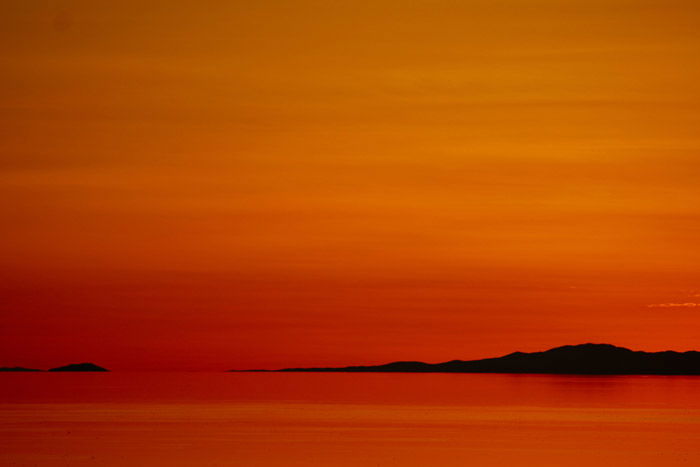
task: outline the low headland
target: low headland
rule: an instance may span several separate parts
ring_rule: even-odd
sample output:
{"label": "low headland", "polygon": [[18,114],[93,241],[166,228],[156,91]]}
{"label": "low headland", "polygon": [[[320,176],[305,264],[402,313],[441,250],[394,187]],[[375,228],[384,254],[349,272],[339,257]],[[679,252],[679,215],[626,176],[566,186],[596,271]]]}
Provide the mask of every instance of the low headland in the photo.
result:
{"label": "low headland", "polygon": [[45,370],[21,367],[0,367],[0,372],[41,372],[45,371],[50,372],[108,372],[109,370],[92,363],[78,363],[74,364],[70,364]]}
{"label": "low headland", "polygon": [[400,361],[380,365],[333,367],[289,368],[274,370],[229,370],[234,371],[316,372],[356,372],[445,373],[507,373],[611,375],[700,375],[700,352],[694,351],[680,352],[672,351],[652,352],[636,351],[608,344],[587,343],[576,345],[566,345],[539,352],[526,353],[522,352],[515,352],[500,357],[475,360],[455,360],[434,364],[417,361]]}

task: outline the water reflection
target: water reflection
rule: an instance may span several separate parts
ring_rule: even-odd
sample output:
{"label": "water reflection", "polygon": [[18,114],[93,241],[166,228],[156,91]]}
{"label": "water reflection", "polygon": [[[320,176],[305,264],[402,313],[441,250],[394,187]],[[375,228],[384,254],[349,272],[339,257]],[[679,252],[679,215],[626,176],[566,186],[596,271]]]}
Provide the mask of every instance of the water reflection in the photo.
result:
{"label": "water reflection", "polygon": [[700,463],[700,377],[616,377],[524,375],[294,374],[112,373],[71,375],[27,374],[1,376],[0,464],[7,465],[307,465],[457,465],[582,466],[597,462],[641,466],[694,465]]}

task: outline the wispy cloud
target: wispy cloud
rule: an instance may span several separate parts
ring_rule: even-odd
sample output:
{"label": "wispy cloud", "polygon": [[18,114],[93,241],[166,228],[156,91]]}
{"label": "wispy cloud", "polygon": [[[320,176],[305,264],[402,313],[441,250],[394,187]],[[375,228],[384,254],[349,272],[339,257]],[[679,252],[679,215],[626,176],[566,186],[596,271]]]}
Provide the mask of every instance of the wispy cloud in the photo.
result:
{"label": "wispy cloud", "polygon": [[648,307],[653,308],[658,308],[656,307],[662,308],[685,307],[700,307],[700,303],[691,302],[687,302],[685,303],[670,303],[652,304],[648,305]]}

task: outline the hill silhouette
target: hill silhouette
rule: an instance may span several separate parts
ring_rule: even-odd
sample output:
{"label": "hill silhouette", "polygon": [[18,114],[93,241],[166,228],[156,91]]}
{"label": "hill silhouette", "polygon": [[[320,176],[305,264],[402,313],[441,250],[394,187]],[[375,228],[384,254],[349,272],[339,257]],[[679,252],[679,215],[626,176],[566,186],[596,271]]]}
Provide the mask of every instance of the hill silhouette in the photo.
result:
{"label": "hill silhouette", "polygon": [[92,363],[81,363],[77,364],[71,364],[55,368],[49,369],[48,372],[105,372],[110,371],[102,367],[96,365]]}
{"label": "hill silhouette", "polygon": [[441,363],[431,364],[418,361],[402,361],[373,366],[358,366],[307,368],[288,368],[272,371],[289,372],[399,372],[422,373],[524,373],[630,375],[636,374],[659,375],[700,375],[700,352],[695,351],[683,352],[668,351],[660,352],[633,351],[629,349],[608,344],[587,344],[567,345],[540,352],[527,353],[516,352],[500,357],[466,361],[456,360]]}
{"label": "hill silhouette", "polygon": [[0,372],[39,372],[43,370],[29,368],[21,367],[0,367]]}

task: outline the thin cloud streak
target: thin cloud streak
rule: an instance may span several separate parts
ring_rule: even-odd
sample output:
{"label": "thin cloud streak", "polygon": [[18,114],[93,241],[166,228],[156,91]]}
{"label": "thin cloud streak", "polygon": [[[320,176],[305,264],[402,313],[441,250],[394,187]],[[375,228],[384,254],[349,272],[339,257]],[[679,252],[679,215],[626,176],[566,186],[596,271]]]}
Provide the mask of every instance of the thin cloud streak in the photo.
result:
{"label": "thin cloud streak", "polygon": [[684,303],[671,303],[651,304],[647,306],[650,308],[662,308],[685,307],[700,307],[700,303],[688,302]]}

